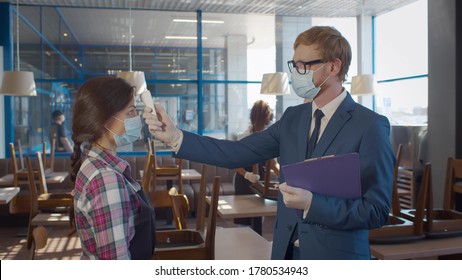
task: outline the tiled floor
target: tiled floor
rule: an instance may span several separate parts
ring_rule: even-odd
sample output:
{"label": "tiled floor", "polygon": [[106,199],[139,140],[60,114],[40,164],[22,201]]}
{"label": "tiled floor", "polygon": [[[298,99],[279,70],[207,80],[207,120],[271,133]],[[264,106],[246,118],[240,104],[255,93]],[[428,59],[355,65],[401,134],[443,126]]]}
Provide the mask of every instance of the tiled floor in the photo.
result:
{"label": "tiled floor", "polygon": [[[47,245],[43,249],[36,250],[35,259],[44,260],[66,260],[79,259],[80,251],[80,242],[77,235],[68,236],[70,229],[66,227],[55,227],[51,228],[47,228],[49,237]],[[26,225],[13,226],[9,225],[0,227],[0,260],[20,260],[29,259],[30,252],[26,247]],[[272,242],[274,222],[274,217],[267,217],[263,219],[263,237]],[[233,227],[238,226],[231,221],[218,218],[217,227]],[[195,228],[195,219],[191,217],[188,221],[188,228]],[[218,239],[216,242],[220,242]]]}

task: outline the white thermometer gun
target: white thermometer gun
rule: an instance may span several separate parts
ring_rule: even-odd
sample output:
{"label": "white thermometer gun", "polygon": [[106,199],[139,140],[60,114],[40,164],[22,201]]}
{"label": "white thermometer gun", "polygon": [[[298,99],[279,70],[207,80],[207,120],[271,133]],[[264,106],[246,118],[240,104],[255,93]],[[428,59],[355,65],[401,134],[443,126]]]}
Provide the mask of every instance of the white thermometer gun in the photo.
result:
{"label": "white thermometer gun", "polygon": [[152,109],[152,113],[157,117],[156,112],[154,105],[154,104],[150,91],[147,90],[141,93],[141,99],[142,101],[145,105],[146,106]]}

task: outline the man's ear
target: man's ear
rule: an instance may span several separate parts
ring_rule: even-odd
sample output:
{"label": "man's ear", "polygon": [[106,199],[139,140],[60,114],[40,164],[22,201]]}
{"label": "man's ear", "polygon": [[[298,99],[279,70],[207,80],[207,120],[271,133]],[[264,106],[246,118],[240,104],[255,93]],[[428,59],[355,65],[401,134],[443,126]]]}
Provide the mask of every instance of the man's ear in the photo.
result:
{"label": "man's ear", "polygon": [[331,60],[330,71],[332,76],[336,76],[340,71],[341,70],[342,62],[340,59],[337,58],[332,61]]}

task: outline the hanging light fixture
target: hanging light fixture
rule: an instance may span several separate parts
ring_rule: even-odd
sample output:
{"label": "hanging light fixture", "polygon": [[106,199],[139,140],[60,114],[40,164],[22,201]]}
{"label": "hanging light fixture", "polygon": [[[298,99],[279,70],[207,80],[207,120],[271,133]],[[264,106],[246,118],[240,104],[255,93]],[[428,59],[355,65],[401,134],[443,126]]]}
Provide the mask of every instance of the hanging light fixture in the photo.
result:
{"label": "hanging light fixture", "polygon": [[289,95],[290,91],[287,73],[283,72],[278,72],[274,73],[269,73],[263,74],[263,75],[260,94],[273,95],[280,96],[285,95]]}
{"label": "hanging light fixture", "polygon": [[27,71],[20,71],[19,41],[19,0],[16,0],[16,44],[17,66],[16,71],[5,71],[3,74],[2,82],[0,90],[0,94],[12,96],[37,96],[33,72]]}
{"label": "hanging light fixture", "polygon": [[144,72],[140,71],[132,71],[132,22],[131,5],[131,1],[129,1],[129,57],[129,71],[122,71],[117,73],[117,77],[125,79],[131,85],[136,87],[136,94],[140,94],[148,89],[147,88]]}
{"label": "hanging light fixture", "polygon": [[372,74],[364,74],[360,75],[354,76],[352,78],[351,85],[351,89],[350,91],[351,95],[372,95],[376,94],[377,83],[374,75]]}

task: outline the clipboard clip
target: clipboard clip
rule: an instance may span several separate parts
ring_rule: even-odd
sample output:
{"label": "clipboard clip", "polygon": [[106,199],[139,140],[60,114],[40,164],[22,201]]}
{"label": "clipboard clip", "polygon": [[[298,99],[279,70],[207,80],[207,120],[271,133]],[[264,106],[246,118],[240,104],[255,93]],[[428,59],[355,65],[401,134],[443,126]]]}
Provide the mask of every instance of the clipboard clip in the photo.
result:
{"label": "clipboard clip", "polygon": [[304,162],[317,160],[329,158],[335,157],[335,155],[326,155],[328,156],[318,157],[312,158],[304,160]]}

